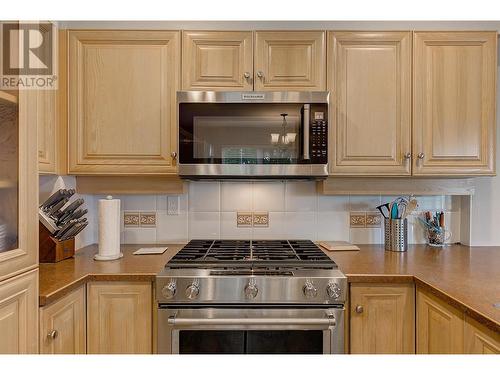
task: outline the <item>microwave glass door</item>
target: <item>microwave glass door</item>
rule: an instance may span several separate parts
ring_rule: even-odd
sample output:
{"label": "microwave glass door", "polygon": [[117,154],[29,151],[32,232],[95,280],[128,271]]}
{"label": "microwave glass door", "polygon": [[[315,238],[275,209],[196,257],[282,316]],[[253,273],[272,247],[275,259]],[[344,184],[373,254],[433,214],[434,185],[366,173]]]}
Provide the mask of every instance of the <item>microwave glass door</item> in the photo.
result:
{"label": "microwave glass door", "polygon": [[180,103],[180,133],[179,137],[180,155],[180,162],[184,164],[297,164],[310,162],[303,161],[301,155],[303,147],[302,120],[303,104],[262,103]]}

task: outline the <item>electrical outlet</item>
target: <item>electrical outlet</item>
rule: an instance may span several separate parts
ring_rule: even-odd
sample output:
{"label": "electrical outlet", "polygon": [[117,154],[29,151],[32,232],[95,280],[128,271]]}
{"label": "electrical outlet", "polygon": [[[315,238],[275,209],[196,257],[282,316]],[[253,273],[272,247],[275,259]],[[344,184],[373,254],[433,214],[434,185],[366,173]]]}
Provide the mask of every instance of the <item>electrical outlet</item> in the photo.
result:
{"label": "electrical outlet", "polygon": [[168,196],[167,199],[167,215],[179,215],[179,196]]}

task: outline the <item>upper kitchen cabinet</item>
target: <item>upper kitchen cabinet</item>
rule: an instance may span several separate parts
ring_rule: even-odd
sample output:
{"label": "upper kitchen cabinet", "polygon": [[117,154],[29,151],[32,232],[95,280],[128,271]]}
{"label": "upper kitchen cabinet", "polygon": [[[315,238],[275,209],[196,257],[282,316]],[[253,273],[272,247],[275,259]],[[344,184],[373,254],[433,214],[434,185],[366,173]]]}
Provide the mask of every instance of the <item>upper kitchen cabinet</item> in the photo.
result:
{"label": "upper kitchen cabinet", "polygon": [[180,86],[180,32],[170,31],[90,30],[71,30],[68,37],[69,49],[68,83],[69,97],[69,173],[80,175],[128,175],[151,174],[176,174],[176,149],[176,92]]}
{"label": "upper kitchen cabinet", "polygon": [[58,147],[57,136],[56,98],[57,98],[55,90],[40,90],[32,92],[36,97],[36,110],[36,119],[38,131],[38,158],[39,172],[45,174],[53,174],[57,173],[57,158],[58,154],[57,145]]}
{"label": "upper kitchen cabinet", "polygon": [[411,32],[330,32],[328,36],[329,40],[328,63],[328,87],[332,96],[330,100],[331,105],[330,158],[330,175],[395,176],[411,175]]}
{"label": "upper kitchen cabinet", "polygon": [[251,31],[184,31],[182,49],[182,90],[217,90],[228,91],[233,90],[244,91],[253,89],[253,47]]}
{"label": "upper kitchen cabinet", "polygon": [[254,87],[255,91],[321,91],[326,89],[326,62],[325,33],[321,31],[260,31],[255,33]]}
{"label": "upper kitchen cabinet", "polygon": [[22,90],[17,97],[0,90],[0,281],[36,267],[38,262],[38,231],[33,229],[38,227],[37,207],[38,203],[37,160],[36,113],[32,109],[35,104],[36,96],[32,90]]}
{"label": "upper kitchen cabinet", "polygon": [[495,175],[495,131],[497,32],[414,32],[413,121],[413,175]]}

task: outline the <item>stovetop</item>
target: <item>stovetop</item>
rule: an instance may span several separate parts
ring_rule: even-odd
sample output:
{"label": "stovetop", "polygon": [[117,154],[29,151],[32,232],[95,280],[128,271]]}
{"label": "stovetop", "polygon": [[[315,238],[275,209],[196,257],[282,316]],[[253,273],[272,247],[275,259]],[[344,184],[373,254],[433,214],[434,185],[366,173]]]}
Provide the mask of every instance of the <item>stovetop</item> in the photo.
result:
{"label": "stovetop", "polygon": [[169,268],[283,268],[287,267],[304,269],[315,268],[329,269],[337,268],[336,264],[316,245],[311,240],[192,240],[165,265]]}

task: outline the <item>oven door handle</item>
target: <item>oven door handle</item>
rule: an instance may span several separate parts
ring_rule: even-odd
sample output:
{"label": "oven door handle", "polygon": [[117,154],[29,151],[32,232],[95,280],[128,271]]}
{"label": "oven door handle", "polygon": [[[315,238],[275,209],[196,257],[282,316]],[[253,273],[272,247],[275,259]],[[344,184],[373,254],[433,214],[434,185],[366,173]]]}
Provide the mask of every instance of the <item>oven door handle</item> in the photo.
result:
{"label": "oven door handle", "polygon": [[303,134],[303,159],[305,160],[309,160],[310,158],[309,146],[310,138],[310,105],[308,104],[304,104],[303,111],[303,122],[302,126]]}
{"label": "oven door handle", "polygon": [[337,323],[335,318],[333,315],[329,315],[324,318],[179,318],[175,316],[168,317],[168,324],[175,325],[318,325],[327,326],[333,328],[335,327]]}

